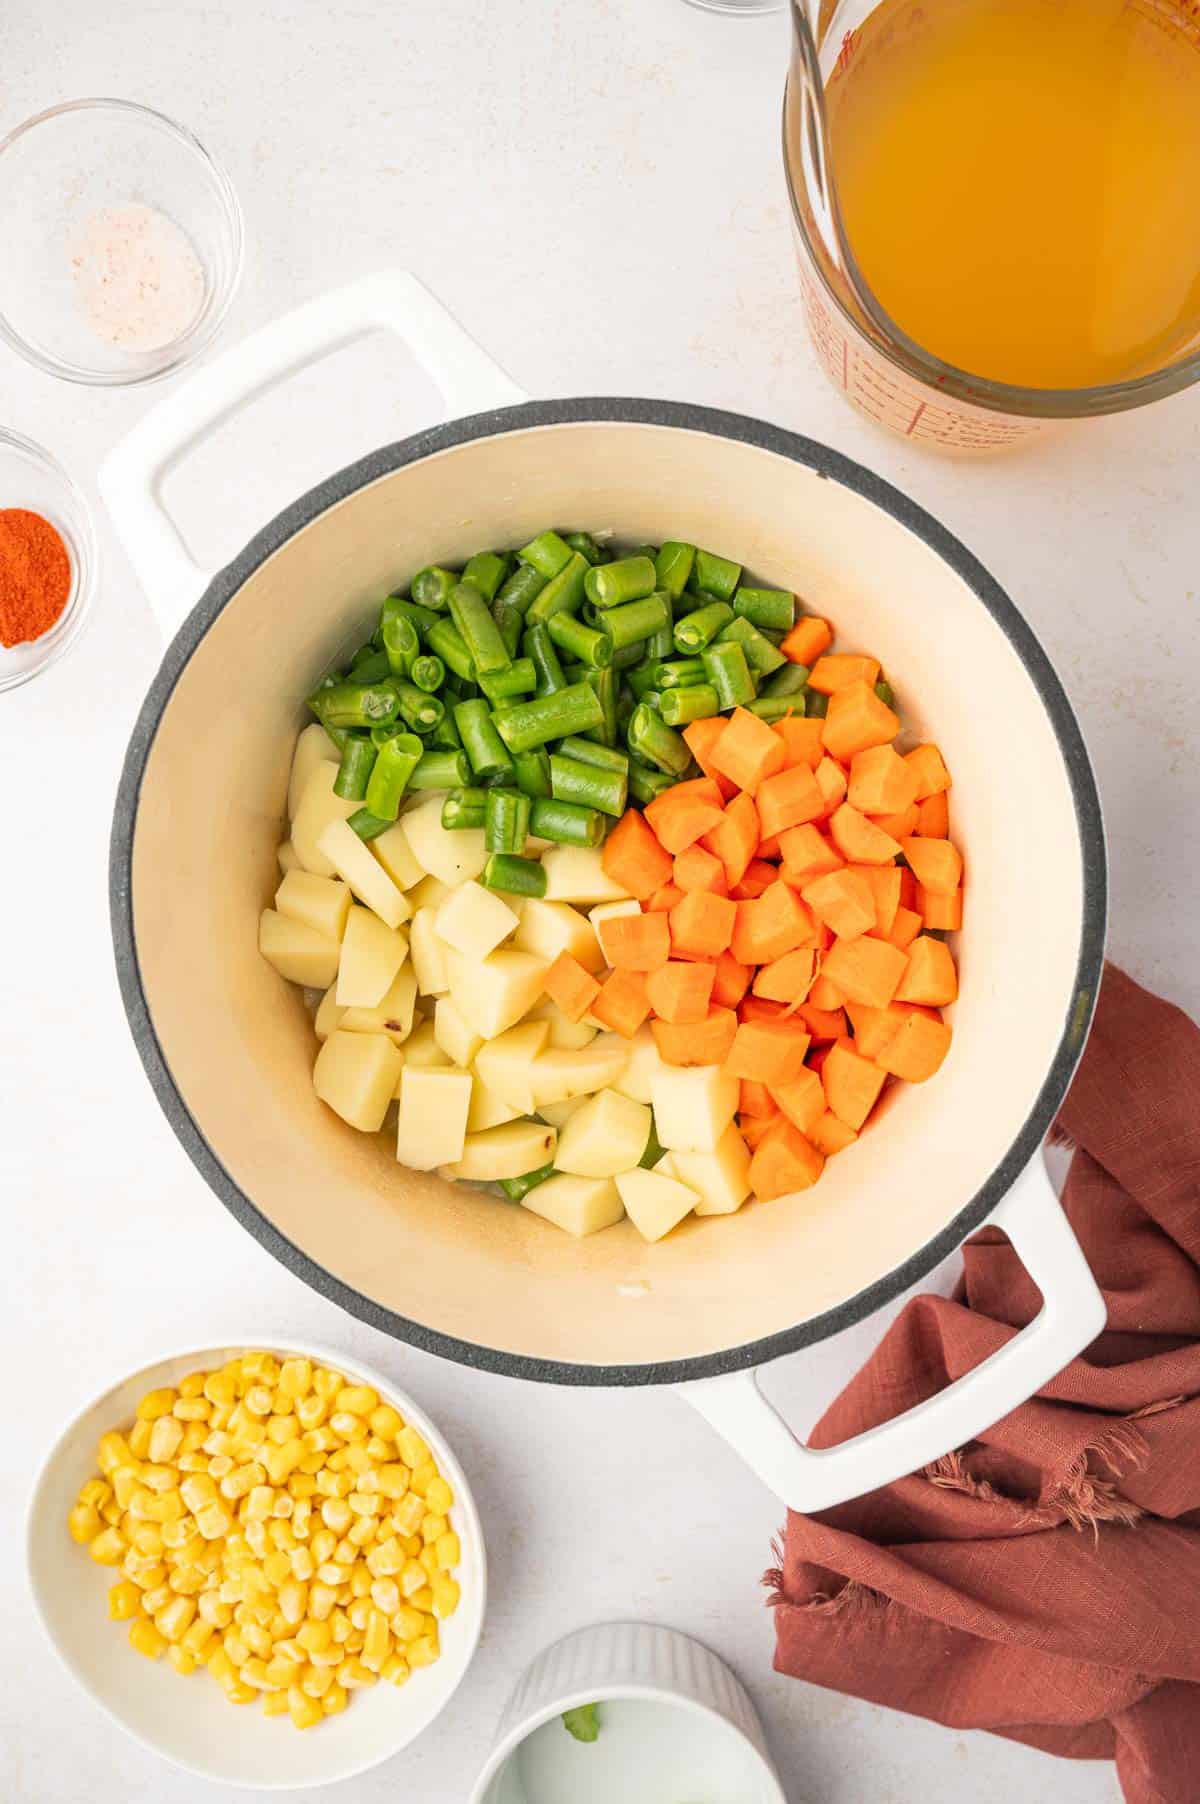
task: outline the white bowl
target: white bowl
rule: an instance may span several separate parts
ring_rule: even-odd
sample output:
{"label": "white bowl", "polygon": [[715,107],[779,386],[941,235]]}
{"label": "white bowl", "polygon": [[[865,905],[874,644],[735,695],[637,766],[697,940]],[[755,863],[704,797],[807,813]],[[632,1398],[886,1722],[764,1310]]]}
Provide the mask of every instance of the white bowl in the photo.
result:
{"label": "white bowl", "polygon": [[[527,1669],[506,1706],[491,1754],[470,1796],[470,1804],[639,1804],[705,1799],[706,1804],[787,1804],[752,1699],[728,1667],[704,1645],[674,1630],[644,1623],[610,1623],[579,1630],[544,1650]],[[600,1704],[600,1736],[592,1743],[575,1742],[560,1720],[562,1712],[593,1702]]]}
{"label": "white bowl", "polygon": [[[328,1348],[267,1337],[228,1345],[191,1348],[158,1359],[108,1388],[76,1417],[51,1450],[34,1491],[28,1524],[27,1557],[34,1602],[51,1641],[77,1682],[133,1737],[182,1768],[219,1783],[282,1791],[327,1784],[362,1773],[406,1748],[445,1708],[468,1669],[481,1633],[486,1593],[486,1558],[480,1521],[465,1475],[444,1437],[417,1404],[379,1372]],[[399,1689],[385,1682],[352,1694],[348,1708],[306,1732],[296,1731],[286,1717],[266,1718],[256,1706],[232,1707],[206,1673],[183,1679],[164,1662],[149,1662],[127,1645],[126,1625],[107,1620],[106,1592],[120,1574],[95,1564],[68,1536],[66,1519],[80,1486],[96,1473],[95,1448],[101,1433],[129,1422],[142,1395],[155,1388],[173,1385],[189,1371],[213,1368],[256,1347],[283,1357],[308,1357],[372,1387],[424,1435],[456,1497],[450,1519],[461,1540],[461,1606],[441,1628],[442,1657]]]}

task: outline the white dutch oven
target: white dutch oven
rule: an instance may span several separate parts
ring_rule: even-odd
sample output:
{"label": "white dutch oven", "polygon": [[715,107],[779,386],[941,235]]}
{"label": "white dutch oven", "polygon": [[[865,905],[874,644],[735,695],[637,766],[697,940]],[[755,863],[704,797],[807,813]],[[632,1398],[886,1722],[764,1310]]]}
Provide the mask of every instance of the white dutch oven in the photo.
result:
{"label": "white dutch oven", "polygon": [[[293,1272],[377,1328],[448,1357],[511,1375],[574,1384],[676,1383],[791,1507],[816,1509],[910,1471],[961,1443],[1026,1399],[1100,1331],[1104,1306],[1046,1178],[1039,1150],[1083,1045],[1101,969],[1106,871],[1097,795],[1078,727],[1052,667],[1012,602],[954,537],[892,487],[825,447],[749,418],[650,400],[528,401],[410,276],[371,279],[301,309],[227,353],[162,402],[106,462],[100,486],[150,597],[174,635],[131,740],[115,813],[111,868],[113,935],[130,1026],[159,1100],[192,1160],[236,1217]],[[347,1129],[312,1094],[312,1031],[301,997],[257,955],[256,918],[273,891],[290,751],[314,677],[364,637],[382,596],[433,558],[452,565],[481,544],[518,544],[547,523],[609,528],[630,541],[689,538],[741,559],[762,581],[794,589],[884,663],[912,729],[940,743],[954,776],[955,827],[970,875],[953,1051],[934,1082],[899,1087],[882,1121],[829,1166],[814,1192],[700,1221],[649,1247],[627,1223],[580,1244],[532,1216],[398,1168],[387,1144]],[[253,393],[315,355],[379,325],[395,328],[444,392],[449,422],[380,450],[303,496],[215,575],[193,564],[154,498],[162,469],[190,440]],[[1005,1229],[1045,1298],[1039,1317],[994,1357],[918,1409],[833,1450],[802,1447],[756,1388],[755,1367],[826,1338],[901,1294],[987,1219]]]}

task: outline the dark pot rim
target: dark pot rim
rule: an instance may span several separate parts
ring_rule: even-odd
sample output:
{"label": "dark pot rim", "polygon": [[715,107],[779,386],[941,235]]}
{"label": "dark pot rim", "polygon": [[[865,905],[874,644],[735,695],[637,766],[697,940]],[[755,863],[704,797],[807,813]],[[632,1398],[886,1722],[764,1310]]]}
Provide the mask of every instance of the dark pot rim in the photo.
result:
{"label": "dark pot rim", "polygon": [[[1058,676],[1031,629],[1007,594],[967,548],[920,506],[880,477],[825,445],[748,416],[686,404],[631,398],[581,398],[530,402],[450,421],[379,449],[318,484],[264,527],[216,577],[180,627],[152,681],[131,737],[118,787],[110,845],[110,911],[118,980],[132,1035],[155,1094],[181,1145],[217,1197],[266,1250],[311,1288],[385,1334],[461,1364],[531,1381],[600,1386],[678,1383],[751,1368],[815,1344],[863,1319],[919,1281],[987,1219],[1043,1141],[1065,1094],[1086,1039],[1102,972],[1107,890],[1105,848],[1100,803],[1082,733]],[[705,433],[776,453],[846,487],[904,525],[956,572],[996,622],[1020,658],[1048,714],[1070,781],[1081,847],[1082,908],[1080,940],[1072,996],[1056,1051],[1029,1113],[987,1180],[943,1229],[890,1273],[835,1307],[794,1326],[743,1345],[683,1359],[625,1366],[546,1360],[466,1341],[392,1312],[335,1277],[267,1221],[218,1159],[177,1087],[154,1029],[138,961],[132,916],[131,859],[141,781],[160,720],[192,652],[223,609],[265,560],[304,527],[354,492],[405,466],[461,444],[525,429],[576,423],[628,423]]]}

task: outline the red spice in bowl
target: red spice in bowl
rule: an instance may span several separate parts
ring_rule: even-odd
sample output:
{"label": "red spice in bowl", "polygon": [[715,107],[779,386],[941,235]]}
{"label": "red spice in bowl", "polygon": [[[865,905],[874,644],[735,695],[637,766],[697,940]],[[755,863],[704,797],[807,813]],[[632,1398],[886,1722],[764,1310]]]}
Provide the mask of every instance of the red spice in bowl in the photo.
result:
{"label": "red spice in bowl", "polygon": [[27,508],[0,509],[0,644],[9,647],[39,639],[55,625],[67,604],[71,587],[71,561],[66,545],[58,530],[41,515]]}

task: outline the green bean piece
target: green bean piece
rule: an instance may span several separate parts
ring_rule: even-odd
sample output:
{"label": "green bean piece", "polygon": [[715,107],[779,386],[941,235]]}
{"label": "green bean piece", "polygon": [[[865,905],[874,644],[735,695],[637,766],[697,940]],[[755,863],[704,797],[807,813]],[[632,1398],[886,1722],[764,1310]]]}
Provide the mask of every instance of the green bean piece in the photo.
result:
{"label": "green bean piece", "polygon": [[801,717],[805,712],[803,695],[785,696],[765,696],[761,695],[745,704],[748,711],[771,723],[790,716]]}
{"label": "green bean piece", "polygon": [[564,541],[572,550],[584,556],[589,564],[594,566],[609,561],[609,556],[600,546],[591,534],[585,530],[563,534]]}
{"label": "green bean piece", "polygon": [[506,650],[511,660],[516,655],[524,627],[524,617],[520,610],[498,600],[493,605],[492,613]]}
{"label": "green bean piece", "polygon": [[434,565],[422,569],[412,578],[411,591],[413,600],[421,606],[442,613],[447,609],[451,592],[461,578],[457,572],[441,566]]}
{"label": "green bean piece", "polygon": [[892,687],[886,679],[882,678],[874,685],[876,696],[889,707],[893,707],[895,699]]}
{"label": "green bean piece", "polygon": [[622,740],[626,736],[629,722],[637,704],[636,699],[627,686],[621,686],[618,693],[616,713],[617,739]]}
{"label": "green bean piece", "polygon": [[551,754],[550,759],[552,794],[554,800],[573,803],[619,818],[626,806],[628,781],[627,773],[605,769],[559,754]]}
{"label": "green bean piece", "polygon": [[[505,853],[493,853],[488,860],[479,879],[485,888],[528,897],[541,898],[545,896],[547,885],[547,876],[544,868],[538,860]],[[522,1180],[503,1180],[505,1186]],[[554,1168],[548,1166],[547,1173]]]}
{"label": "green bean piece", "polygon": [[677,599],[681,596],[690,578],[697,549],[687,542],[667,541],[661,546],[656,559],[656,586]]}
{"label": "green bean piece", "polygon": [[444,800],[440,817],[442,827],[447,830],[482,829],[485,823],[488,792],[482,788],[469,787],[452,789]]}
{"label": "green bean piece", "polygon": [[514,660],[505,670],[488,674],[482,678],[481,686],[486,697],[493,703],[500,703],[534,691],[537,684],[537,670],[531,657],[523,657]]}
{"label": "green bean piece", "polygon": [[512,759],[497,731],[496,721],[485,699],[478,698],[458,703],[454,709],[454,718],[473,772],[480,777],[503,774],[511,781],[514,770]]}
{"label": "green bean piece", "polygon": [[700,657],[662,661],[654,666],[654,687],[663,690],[685,687],[707,681],[705,667]]}
{"label": "green bean piece", "polygon": [[585,679],[596,695],[602,707],[602,719],[596,728],[589,730],[586,736],[594,738],[607,747],[615,747],[617,738],[617,703],[619,680],[616,672],[610,667],[602,669],[589,669],[585,675]]}
{"label": "green bean piece", "polygon": [[427,755],[421,742],[414,734],[401,734],[389,740],[378,752],[366,790],[365,801],[368,811],[378,818],[394,821],[398,817],[400,803],[415,771]]}
{"label": "green bean piece", "polygon": [[463,570],[461,580],[471,584],[489,604],[494,600],[509,570],[511,561],[509,555],[486,551],[471,556]]}
{"label": "green bean piece", "polygon": [[603,612],[585,598],[578,611],[578,616],[587,625],[596,629],[600,628],[603,618]]}
{"label": "green bean piece", "polygon": [[430,651],[441,658],[448,669],[465,682],[475,683],[476,677],[476,667],[468,647],[452,621],[435,617],[435,623],[425,635]]}
{"label": "green bean piece", "polygon": [[485,847],[489,853],[521,854],[529,833],[531,806],[531,799],[519,789],[494,787],[486,790],[485,823]]}
{"label": "green bean piece", "polygon": [[421,635],[425,635],[439,619],[439,615],[428,607],[420,605],[401,596],[388,596],[382,605],[379,632],[386,649],[386,630],[389,622],[401,617],[408,619]]}
{"label": "green bean piece", "polygon": [[370,740],[349,735],[344,745],[337,775],[333,784],[334,793],[342,799],[360,801],[365,798],[368,780],[377,755],[377,749]]}
{"label": "green bean piece", "polygon": [[410,681],[418,688],[434,695],[440,690],[445,678],[445,667],[441,659],[433,654],[423,654],[414,659],[410,673]]}
{"label": "green bean piece", "polygon": [[378,752],[389,740],[409,730],[406,722],[398,717],[396,721],[370,729],[369,739],[371,743]]}
{"label": "green bean piece", "polygon": [[716,689],[710,684],[699,684],[664,692],[661,701],[662,719],[671,727],[684,726],[695,720],[714,716],[722,710]]}
{"label": "green bean piece", "polygon": [[611,664],[613,652],[612,642],[603,634],[585,625],[576,615],[563,611],[552,615],[545,623],[551,638],[559,649],[580,660],[592,668],[603,668]]}
{"label": "green bean piece", "polygon": [[569,685],[553,693],[514,704],[493,716],[495,728],[511,753],[533,749],[554,739],[587,732],[604,724],[604,708],[600,699],[586,681]]}
{"label": "green bean piece", "polygon": [[413,663],[420,654],[420,641],[417,628],[408,616],[398,615],[386,622],[383,628],[385,655],[391,674],[400,678],[408,678]]}
{"label": "green bean piece", "polygon": [[670,788],[680,779],[676,776],[649,766],[635,759],[630,764],[629,793],[632,800],[643,806],[654,800],[656,796]]}
{"label": "green bean piece", "polygon": [[394,720],[400,709],[400,699],[396,683],[389,679],[376,684],[364,685],[345,681],[317,690],[309,699],[309,705],[326,728],[365,729]]}
{"label": "green bean piece", "polygon": [[465,750],[426,750],[411,776],[408,787],[413,790],[464,788],[470,785],[471,765]]}
{"label": "green bean piece", "polygon": [[672,618],[670,598],[663,592],[655,592],[649,596],[604,610],[601,619],[601,629],[607,636],[614,648],[622,648],[670,627]]}
{"label": "green bean piece", "polygon": [[809,717],[818,718],[824,718],[827,713],[829,699],[827,695],[810,689],[806,693],[806,713]]}
{"label": "green bean piece", "polygon": [[606,609],[650,596],[654,591],[656,584],[656,572],[653,558],[643,555],[619,558],[610,564],[587,568],[584,587],[587,597],[598,607]]}
{"label": "green bean piece", "polygon": [[456,585],[450,595],[450,611],[452,620],[469,653],[478,674],[504,668],[511,660],[503,638],[483,596],[473,584],[463,581]]}
{"label": "green bean piece", "polygon": [[355,676],[356,680],[371,680],[357,676],[357,672],[362,664],[375,656],[380,648],[374,642],[373,638],[367,638],[348,659],[347,675]]}
{"label": "green bean piece", "polygon": [[618,672],[632,667],[644,660],[646,640],[636,640],[627,645],[615,648],[613,653],[612,668]]}
{"label": "green bean piece", "polygon": [[534,836],[555,842],[593,847],[599,844],[604,835],[604,816],[596,809],[550,798],[535,798],[531,804],[530,828]]}
{"label": "green bean piece", "polygon": [[663,1156],[665,1151],[660,1142],[656,1132],[652,1115],[646,1146],[639,1160],[639,1167],[646,1169],[652,1169]]}
{"label": "green bean piece", "polygon": [[535,696],[541,697],[561,690],[568,686],[553,642],[544,623],[536,623],[526,629],[522,642],[522,649],[534,664],[537,675]]}
{"label": "green bean piece", "polygon": [[[447,705],[443,718],[436,725],[429,736],[430,747],[455,750],[461,749],[462,745],[461,736],[455,723],[451,706]],[[444,703],[451,704],[454,699],[448,690],[443,695]]]}
{"label": "green bean piece", "polygon": [[722,710],[743,705],[754,699],[756,692],[755,680],[750,670],[742,647],[734,641],[722,641],[706,647],[701,657],[710,682],[716,690]]}
{"label": "green bean piece", "polygon": [[[550,758],[543,748],[515,754],[513,760],[517,786],[529,797],[547,797],[551,795]],[[565,743],[584,743],[588,742],[570,741]]]}
{"label": "green bean piece", "polygon": [[548,578],[530,564],[518,562],[502,586],[496,599],[500,603],[514,608],[523,616],[532,602],[545,586]]}
{"label": "green bean piece", "polygon": [[756,677],[762,677],[778,669],[787,662],[784,654],[778,650],[766,633],[757,628],[749,619],[739,616],[728,623],[717,636],[719,641],[741,644],[748,665]]}
{"label": "green bean piece", "polygon": [[703,650],[734,617],[732,608],[728,604],[718,601],[714,601],[685,616],[674,625],[674,642],[681,655],[694,655]]}
{"label": "green bean piece", "polygon": [[647,659],[659,661],[672,658],[675,650],[672,622],[668,622],[664,627],[650,636],[645,642],[644,654]]}
{"label": "green bean piece", "polygon": [[516,1178],[498,1180],[500,1188],[511,1202],[518,1203],[533,1189],[555,1175],[556,1169],[553,1162]]}
{"label": "green bean piece", "polygon": [[580,737],[567,737],[559,744],[558,751],[562,756],[606,770],[624,775],[628,772],[629,758],[625,751],[603,745],[591,739]]}
{"label": "green bean piece", "polygon": [[624,672],[625,681],[634,697],[639,700],[644,694],[657,687],[657,672],[660,666],[656,661],[648,660]]}
{"label": "green bean piece", "polygon": [[664,722],[661,717],[643,700],[635,710],[629,724],[627,738],[630,750],[634,755],[676,779],[684,775],[691,761],[691,752],[682,736]]}
{"label": "green bean piece", "polygon": [[569,561],[556,576],[552,577],[526,611],[525,620],[530,624],[547,621],[559,611],[576,612],[584,599],[585,579],[590,568],[585,558],[577,552],[569,552]]}
{"label": "green bean piece", "polygon": [[547,579],[552,579],[565,569],[572,557],[572,549],[557,532],[549,529],[539,534],[517,553],[518,558],[535,569]]}
{"label": "green bean piece", "polygon": [[400,682],[396,685],[399,695],[401,717],[414,732],[431,732],[444,715],[444,705],[440,699],[411,683]]}
{"label": "green bean piece", "polygon": [[357,810],[348,817],[347,823],[363,841],[367,841],[379,836],[394,824],[392,820],[376,816],[368,808],[364,807]]}
{"label": "green bean piece", "polygon": [[355,682],[370,684],[387,679],[393,672],[393,667],[386,652],[372,649],[369,656],[358,660],[351,667],[350,676]]}
{"label": "green bean piece", "polygon": [[644,705],[651,709],[656,715],[661,715],[662,709],[662,693],[656,689],[650,689],[644,694],[639,705]]}
{"label": "green bean piece", "polygon": [[731,603],[739,585],[742,572],[742,566],[699,547],[696,551],[689,583],[691,589],[726,603]]}
{"label": "green bean piece", "polygon": [[784,660],[784,664],[772,674],[759,690],[761,695],[786,695],[796,698],[805,692],[809,674],[809,667]]}
{"label": "green bean piece", "polygon": [[795,596],[790,592],[740,585],[733,596],[734,613],[748,620],[759,629],[786,632],[792,628],[795,616]]}

